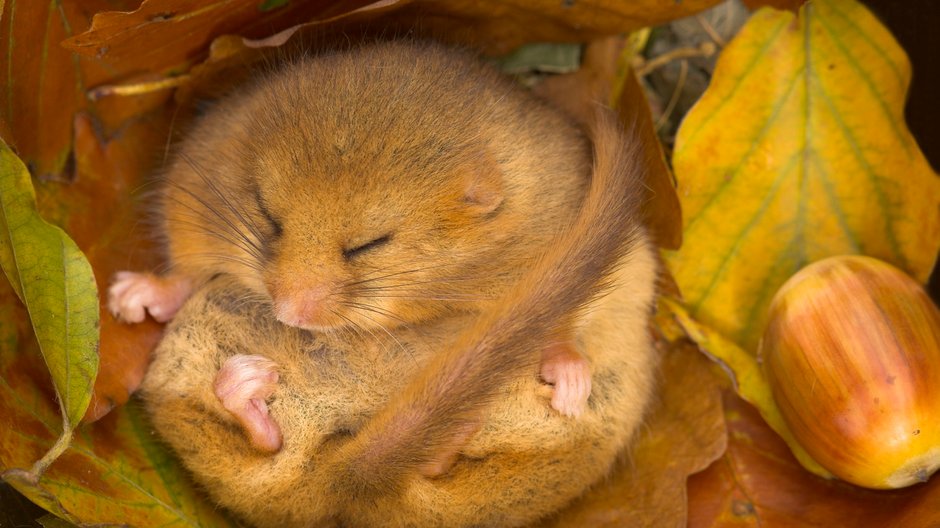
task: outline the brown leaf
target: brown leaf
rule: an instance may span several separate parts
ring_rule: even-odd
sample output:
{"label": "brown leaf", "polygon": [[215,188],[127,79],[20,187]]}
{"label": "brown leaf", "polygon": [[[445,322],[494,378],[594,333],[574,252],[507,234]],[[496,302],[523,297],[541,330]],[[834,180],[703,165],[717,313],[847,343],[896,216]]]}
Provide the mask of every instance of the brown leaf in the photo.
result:
{"label": "brown leaf", "polygon": [[489,54],[502,55],[527,42],[575,42],[591,40],[661,23],[694,14],[720,2],[720,0],[684,0],[680,2],[665,2],[658,0],[619,1],[605,0],[504,0],[497,1],[453,0],[445,2],[424,0],[411,3],[395,13],[404,21],[403,27],[413,27],[417,24],[425,32],[441,40],[474,46]]}
{"label": "brown leaf", "polygon": [[382,7],[401,7],[391,16],[383,19],[382,33],[406,34],[411,30],[447,41],[473,45],[493,54],[505,53],[526,42],[541,41],[582,41],[656,24],[695,13],[715,4],[720,0],[689,0],[679,3],[646,0],[641,2],[612,2],[608,0],[572,1],[539,0],[535,2],[455,1],[450,2],[394,0],[377,1],[357,0],[339,3],[326,1],[290,2],[269,11],[260,11],[258,0],[146,0],[134,12],[108,12],[96,14],[90,30],[67,40],[65,46],[86,57],[96,57],[109,63],[120,77],[140,70],[142,65],[149,71],[165,73],[172,69],[184,69],[205,57],[208,45],[217,36],[234,33],[251,39],[262,38],[303,21],[332,19],[367,5]]}
{"label": "brown leaf", "polygon": [[899,490],[879,491],[864,489],[836,480],[826,480],[810,474],[798,464],[783,441],[761,420],[756,410],[729,391],[725,391],[724,402],[729,434],[729,444],[726,454],[707,469],[689,479],[689,526],[693,528],[751,526],[843,526],[880,528],[887,526],[935,526],[940,524],[940,509],[935,508],[940,496],[940,479],[935,478],[925,484]]}
{"label": "brown leaf", "polygon": [[686,526],[686,480],[689,475],[702,470],[723,453],[726,445],[726,432],[721,407],[719,383],[708,362],[689,343],[681,343],[664,353],[659,399],[638,439],[630,460],[621,464],[611,477],[561,513],[549,526],[560,527],[603,526]]}
{"label": "brown leaf", "polygon": [[370,0],[352,0],[344,2],[317,0],[302,2],[289,2],[265,11],[260,0],[145,0],[138,9],[130,12],[109,11],[96,14],[89,30],[64,42],[65,47],[87,57],[95,57],[109,63],[118,73],[116,77],[143,70],[165,73],[172,69],[184,69],[205,58],[208,47],[214,38],[224,34],[235,33],[248,38],[263,38],[279,30],[292,26],[298,21],[329,19],[370,4],[389,2]]}
{"label": "brown leaf", "polygon": [[[277,61],[279,57],[303,54],[310,41],[315,41],[325,45],[333,39],[345,43],[355,34],[366,30],[369,21],[382,14],[396,8],[401,2],[391,0],[372,3],[331,17],[294,25],[261,39],[251,39],[234,35],[223,35],[214,39],[209,48],[209,55],[204,61],[192,67],[174,95],[176,101],[181,107],[185,107],[196,98],[218,98],[233,87],[243,83],[257,73],[256,66],[260,61],[262,65]],[[365,24],[357,30],[357,24]]]}
{"label": "brown leaf", "polygon": [[34,176],[51,177],[60,175],[66,167],[71,149],[71,122],[74,112],[85,105],[84,91],[85,77],[80,64],[71,53],[58,45],[62,40],[71,36],[72,32],[85,29],[94,10],[108,6],[114,8],[132,2],[108,2],[94,0],[79,6],[74,2],[21,2],[9,1],[0,3],[0,56],[13,59],[0,69],[0,85],[7,87],[0,92],[0,136],[12,146],[27,165]]}
{"label": "brown leaf", "polygon": [[638,130],[646,134],[645,143],[655,146],[657,157],[663,162],[648,164],[649,172],[645,181],[647,192],[647,199],[644,204],[643,211],[647,225],[655,242],[663,249],[678,249],[682,243],[682,214],[674,177],[666,164],[662,146],[655,134],[650,107],[638,80],[631,68],[623,85],[623,89],[616,105],[623,122],[629,124],[634,118]]}
{"label": "brown leaf", "polygon": [[744,5],[751,10],[756,10],[762,7],[770,7],[782,10],[788,10],[796,13],[807,0],[742,0]]}

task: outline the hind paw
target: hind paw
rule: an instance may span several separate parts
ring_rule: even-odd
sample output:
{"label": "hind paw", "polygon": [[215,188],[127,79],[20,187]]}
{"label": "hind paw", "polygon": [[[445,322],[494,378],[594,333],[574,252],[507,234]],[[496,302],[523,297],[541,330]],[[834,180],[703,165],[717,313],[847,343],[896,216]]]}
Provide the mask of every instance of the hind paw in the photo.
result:
{"label": "hind paw", "polygon": [[589,364],[579,352],[570,344],[558,344],[550,347],[543,351],[543,355],[540,372],[542,379],[554,385],[554,389],[551,401],[551,406],[565,416],[576,417],[582,414],[586,407],[591,391],[591,376]]}
{"label": "hind paw", "polygon": [[253,446],[263,452],[272,453],[279,451],[283,442],[280,428],[270,415],[266,401],[273,393],[276,388],[279,377],[276,364],[268,358],[256,355],[237,355],[227,359],[214,380],[214,392],[222,404],[239,422]]}

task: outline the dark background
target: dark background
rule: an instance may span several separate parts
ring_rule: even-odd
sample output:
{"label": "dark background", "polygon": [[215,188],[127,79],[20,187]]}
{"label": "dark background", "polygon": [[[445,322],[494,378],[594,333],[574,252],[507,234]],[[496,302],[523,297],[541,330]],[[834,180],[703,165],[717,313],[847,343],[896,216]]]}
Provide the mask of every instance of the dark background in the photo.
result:
{"label": "dark background", "polygon": [[[913,78],[906,110],[907,121],[912,132],[935,171],[940,165],[940,0],[863,0],[891,30],[909,56],[913,65]],[[0,483],[0,528],[31,528],[40,526],[35,520],[43,515],[44,511],[29,502],[6,484]],[[929,287],[935,301],[940,300],[940,265],[934,271]]]}
{"label": "dark background", "polygon": [[[906,110],[906,118],[912,132],[935,171],[940,167],[940,0],[861,0],[868,5],[890,29],[910,57],[913,67],[913,77]],[[934,300],[940,302],[940,264],[934,270],[928,288]]]}

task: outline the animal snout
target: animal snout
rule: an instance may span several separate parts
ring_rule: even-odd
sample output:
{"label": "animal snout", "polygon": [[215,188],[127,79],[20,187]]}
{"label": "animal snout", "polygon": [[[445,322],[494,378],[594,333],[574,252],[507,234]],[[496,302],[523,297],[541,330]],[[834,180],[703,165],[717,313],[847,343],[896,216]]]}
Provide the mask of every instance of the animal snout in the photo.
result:
{"label": "animal snout", "polygon": [[310,329],[324,326],[324,319],[328,311],[327,306],[327,301],[330,295],[330,287],[323,285],[317,285],[302,289],[276,301],[275,305],[276,318],[281,322],[290,326]]}

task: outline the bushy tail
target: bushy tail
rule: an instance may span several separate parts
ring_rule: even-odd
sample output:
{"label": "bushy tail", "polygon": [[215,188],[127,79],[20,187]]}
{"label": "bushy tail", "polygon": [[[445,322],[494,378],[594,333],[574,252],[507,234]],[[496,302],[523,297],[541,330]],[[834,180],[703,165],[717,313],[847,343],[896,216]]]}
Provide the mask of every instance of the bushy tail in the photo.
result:
{"label": "bushy tail", "polygon": [[537,371],[540,354],[539,344],[549,342],[559,328],[569,328],[579,311],[603,291],[612,272],[641,236],[639,212],[647,160],[635,133],[626,140],[612,111],[600,108],[591,127],[595,158],[592,183],[582,208],[570,228],[558,236],[550,248],[511,290],[500,307],[481,316],[449,348],[438,353],[406,389],[366,424],[353,440],[338,452],[336,484],[349,499],[392,493],[441,453],[456,447],[478,423],[483,411],[509,382]]}

